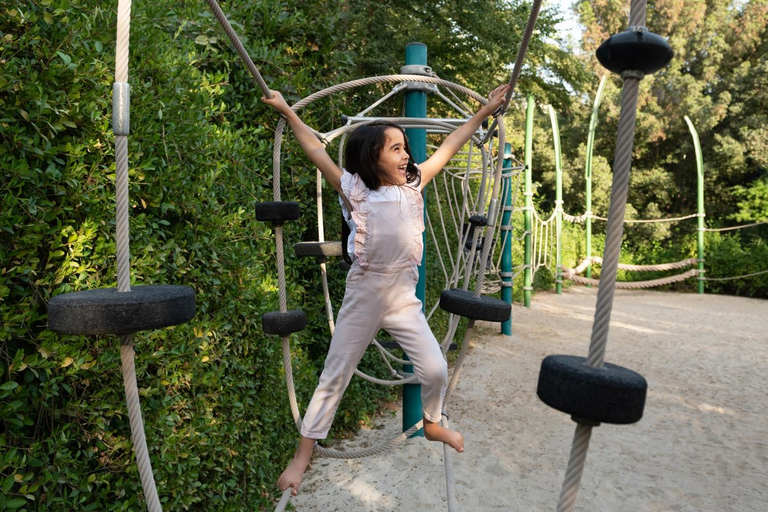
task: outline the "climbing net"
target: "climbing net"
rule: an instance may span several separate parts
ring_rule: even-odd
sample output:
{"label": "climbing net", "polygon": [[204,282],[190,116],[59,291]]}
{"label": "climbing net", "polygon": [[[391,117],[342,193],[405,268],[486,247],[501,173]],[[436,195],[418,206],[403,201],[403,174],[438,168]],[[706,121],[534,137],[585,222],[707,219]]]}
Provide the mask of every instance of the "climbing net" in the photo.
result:
{"label": "climbing net", "polygon": [[[494,219],[498,218],[498,199],[505,169],[502,160],[494,154],[493,139],[483,143],[483,133],[477,133],[465,153],[458,155],[450,162],[443,176],[433,181],[428,192],[434,195],[435,213],[428,215],[426,225],[438,254],[445,287],[465,290],[474,283],[477,297],[482,289],[494,233]],[[461,93],[481,103],[488,101],[476,93],[459,85],[431,76],[409,75],[392,75],[357,80],[327,88],[297,102],[291,109],[298,110],[321,98],[357,87],[385,83],[395,83],[394,91],[400,90],[399,84],[406,82],[428,83]],[[317,193],[318,241],[301,243],[301,253],[321,257],[320,266],[329,329],[332,336],[334,329],[334,309],[330,298],[325,255],[339,255],[341,248],[328,250],[323,227],[324,212],[322,194]],[[404,376],[392,367],[392,363],[408,364],[380,341],[373,339],[371,344],[380,355],[391,376],[389,380],[379,379],[356,369],[355,375],[374,383],[389,386],[417,383],[415,375]],[[365,450],[344,452],[318,446],[316,450],[320,455],[337,458],[358,458],[378,454],[399,444],[423,426],[420,421],[409,430],[394,438]],[[339,167],[343,166],[343,144],[347,134],[358,126],[375,121],[364,116],[383,100],[378,100],[341,127],[317,135],[327,145],[339,138]],[[283,336],[283,361],[292,413],[297,427],[302,424],[292,374],[290,336]],[[440,120],[405,118],[387,119],[406,128],[424,128],[436,133],[451,133],[458,124]],[[281,119],[276,129],[273,166],[273,193],[276,204],[280,201],[281,152],[285,122]],[[287,312],[287,299],[284,288],[285,262],[281,229],[275,226],[281,311]],[[473,320],[470,321],[461,350],[451,375],[445,398],[446,405],[456,384],[468,349]],[[447,353],[456,332],[461,317],[450,312],[448,331],[440,343],[443,353]],[[463,229],[465,223],[473,215],[489,219],[487,229]],[[498,126],[498,145],[504,142],[504,125],[501,121]],[[446,451],[447,474],[452,474],[450,467],[450,452]],[[287,501],[288,490],[278,506],[279,511]],[[436,303],[430,307],[430,316],[440,304]],[[313,251],[308,248],[314,244],[319,250]],[[321,178],[318,171],[318,193]]]}

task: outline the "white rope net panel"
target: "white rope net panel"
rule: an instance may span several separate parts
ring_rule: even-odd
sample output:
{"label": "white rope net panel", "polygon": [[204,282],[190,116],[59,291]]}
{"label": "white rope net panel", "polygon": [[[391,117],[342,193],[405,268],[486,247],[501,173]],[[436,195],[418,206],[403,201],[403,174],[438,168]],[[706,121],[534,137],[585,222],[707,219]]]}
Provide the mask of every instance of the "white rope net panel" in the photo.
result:
{"label": "white rope net panel", "polygon": [[[456,237],[461,240],[451,265],[450,280],[454,286],[462,280],[462,289],[467,290],[474,275],[475,297],[480,297],[490,260],[494,229],[499,217],[499,194],[504,180],[502,159],[493,156],[493,149],[487,141],[498,125],[498,148],[504,148],[505,132],[503,117],[518,79],[541,5],[541,0],[534,0],[509,81],[510,88],[507,94],[504,106],[495,113],[492,127],[480,138],[473,139],[480,150],[483,165],[475,201],[470,206],[465,198],[472,192],[468,177],[472,175],[472,154],[468,155],[460,213],[453,218],[463,218],[464,213],[473,212],[488,219],[487,226],[473,230],[470,248],[462,261],[463,246],[470,237],[468,233]],[[293,105],[294,112],[320,98],[355,87],[386,82],[424,82],[446,87],[456,103],[440,92],[438,96],[461,113],[466,120],[468,110],[462,101],[456,97],[455,92],[462,92],[484,105],[488,100],[464,87],[430,76],[394,75],[363,79],[338,85],[313,94]],[[235,47],[241,59],[266,96],[271,96],[266,84],[215,0],[205,0]],[[290,337],[282,337],[283,361],[291,410],[296,424],[300,429],[301,421],[292,374]],[[280,313],[288,312],[282,227],[274,226],[276,244]],[[282,117],[277,125],[273,153],[273,197],[276,202],[280,202],[281,146],[286,121]],[[400,436],[376,448],[353,453],[342,453],[318,447],[318,451],[323,455],[348,458],[370,455],[381,452],[402,441],[422,427],[421,421]],[[447,403],[456,383],[469,346],[469,339],[474,323],[470,319],[459,356],[453,370],[443,403]],[[451,456],[445,456],[449,512],[457,511]],[[436,127],[446,132],[454,129],[451,125],[429,120],[391,119],[391,121],[405,126]],[[328,298],[326,266],[322,263],[321,268],[330,331],[334,330],[333,309]],[[458,325],[458,317],[450,315],[448,332],[440,347],[446,352]],[[354,127],[347,126],[324,135],[316,133],[325,144],[340,135],[344,135]],[[290,488],[284,492],[276,510],[284,510],[290,496]],[[479,259],[474,258],[479,239],[484,241]],[[322,226],[322,203],[318,192],[318,217]],[[384,101],[386,97],[364,110],[363,115]],[[397,360],[394,356],[383,357],[390,371],[394,372],[386,359]],[[373,344],[380,353],[385,352],[381,345],[372,340]],[[324,232],[321,226],[318,233],[321,242],[324,238]],[[449,272],[444,269],[444,277],[448,278]],[[446,241],[449,230],[444,230]],[[443,424],[447,426],[447,416]],[[408,379],[400,379],[400,383]]]}
{"label": "white rope net panel", "polygon": [[[481,133],[470,142],[465,151],[456,155],[441,174],[430,183],[426,227],[428,239],[426,251],[433,250],[440,265],[432,270],[439,276],[433,282],[442,289],[475,287],[475,296],[479,296],[491,261],[490,252],[498,226],[494,225],[470,233],[463,225],[471,215],[482,215],[491,219],[499,219],[499,195],[504,181],[510,182],[513,171],[519,174],[523,166],[505,170],[502,159],[494,153],[504,144],[504,123],[498,123],[498,143],[494,138],[484,145],[480,141]],[[396,84],[393,91],[401,90],[402,82],[424,81],[463,94],[481,103],[487,102],[485,98],[461,86],[433,77],[409,75],[393,75],[352,81],[320,91],[296,103],[292,108],[298,110],[318,99],[356,87],[391,82]],[[361,458],[385,452],[400,444],[424,426],[419,422],[407,431],[387,441],[363,450],[347,452],[316,446],[316,452],[323,456],[338,458]],[[375,384],[391,386],[418,383],[416,376],[403,376],[392,367],[391,363],[408,363],[383,347],[375,338],[371,343],[381,357],[392,379],[384,380],[368,375],[357,369],[354,374]],[[297,427],[301,427],[301,417],[292,374],[290,336],[282,339],[284,366],[291,410]],[[387,118],[404,127],[426,128],[437,137],[453,131],[458,125],[439,120],[404,118]],[[455,387],[467,352],[473,324],[469,321],[456,363],[453,367],[444,403],[448,403],[452,391]],[[343,154],[342,146],[349,132],[371,119],[351,123],[324,133],[318,132],[318,136],[327,146],[339,139],[339,155]],[[278,278],[281,312],[287,311],[287,296],[284,302],[285,263],[281,230],[275,229],[278,258]],[[320,266],[329,332],[332,337],[335,326],[333,305],[330,298],[326,265],[323,261]],[[282,142],[285,121],[281,119],[276,130],[273,183],[279,182]],[[447,331],[440,344],[443,353],[447,352],[455,335],[460,317],[448,314]],[[318,210],[318,242],[325,242],[324,213],[321,187],[318,183],[316,198]],[[445,458],[450,510],[457,510],[450,457]],[[280,201],[280,185],[272,187],[275,201]],[[427,304],[429,320],[439,305]],[[288,489],[276,510],[282,510],[287,502]],[[381,99],[360,113],[366,114],[382,103]],[[334,202],[329,208],[335,212],[332,216],[337,218],[339,205]],[[468,250],[466,246],[479,248],[480,240],[487,240],[480,250]],[[340,156],[339,165],[344,166]]]}

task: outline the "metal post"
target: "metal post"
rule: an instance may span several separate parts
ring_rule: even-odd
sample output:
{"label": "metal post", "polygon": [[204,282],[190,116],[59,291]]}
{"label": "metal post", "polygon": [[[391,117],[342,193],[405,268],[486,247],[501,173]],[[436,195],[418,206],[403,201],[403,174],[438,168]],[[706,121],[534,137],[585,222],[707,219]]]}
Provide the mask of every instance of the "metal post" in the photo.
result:
{"label": "metal post", "polygon": [[686,115],[684,118],[688,126],[692,136],[694,144],[697,170],[697,211],[698,215],[697,240],[698,276],[698,293],[703,295],[704,291],[704,220],[705,216],[704,201],[704,174],[702,153],[698,134],[690,118]]}
{"label": "metal post", "polygon": [[525,307],[530,307],[531,303],[532,279],[532,142],[534,103],[533,95],[529,95],[527,99],[525,145],[524,198],[525,202],[524,219],[525,238],[524,249],[524,303]]}
{"label": "metal post", "polygon": [[[592,224],[591,220],[592,216],[592,161],[595,133],[596,126],[598,118],[599,106],[607,75],[605,75],[601,78],[594,102],[590,121],[585,162],[586,203],[585,207],[586,255],[586,259],[591,259],[592,255],[591,251],[592,247],[591,237],[592,233]],[[586,268],[586,277],[591,278],[592,274],[591,261]]]}
{"label": "metal post", "polygon": [[[502,198],[503,211],[501,227],[502,237],[501,241],[503,249],[501,260],[501,299],[512,305],[513,292],[512,285],[512,239],[511,232],[512,228],[511,224],[512,212],[512,181],[509,169],[512,165],[512,152],[510,143],[505,143],[503,166],[506,171],[506,177],[502,178],[504,194]],[[512,320],[511,315],[509,319],[501,323],[501,333],[505,335],[512,335]]]}
{"label": "metal post", "polygon": [[553,134],[555,155],[556,167],[556,199],[555,204],[556,226],[556,294],[562,294],[562,215],[563,211],[562,186],[562,168],[560,138],[556,112],[553,107],[549,106],[549,111]]}
{"label": "metal post", "polygon": [[[417,384],[403,385],[403,407],[402,428],[404,433],[422,419],[421,386]],[[405,95],[405,117],[427,118],[427,90],[421,90],[406,90]],[[422,66],[426,75],[427,57],[427,46],[418,42],[413,42],[406,45],[405,50],[405,64],[408,69],[402,70],[413,74],[418,71],[418,66]],[[418,163],[422,163],[427,159],[426,150],[426,129],[409,129],[406,132],[413,158]],[[423,235],[424,252],[419,270],[419,278],[416,289],[418,298],[422,301],[422,308],[424,309],[426,290],[426,231]],[[413,373],[413,365],[403,365],[403,372]],[[427,199],[425,189],[424,194],[425,216],[426,212]],[[414,436],[424,436],[421,428]],[[403,358],[408,360],[407,355]]]}

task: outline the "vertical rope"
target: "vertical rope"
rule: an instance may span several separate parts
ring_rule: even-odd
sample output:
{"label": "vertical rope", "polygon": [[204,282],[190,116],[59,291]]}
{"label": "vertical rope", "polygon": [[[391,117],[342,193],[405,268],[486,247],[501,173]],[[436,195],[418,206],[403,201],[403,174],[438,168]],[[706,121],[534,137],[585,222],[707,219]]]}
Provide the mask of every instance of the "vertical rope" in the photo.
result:
{"label": "vertical rope", "polygon": [[639,80],[635,78],[625,78],[623,88],[621,110],[616,147],[616,155],[614,161],[613,180],[607,227],[606,240],[601,275],[601,285],[598,289],[596,310],[587,364],[596,368],[602,367],[606,348],[621,246],[629,185],[631,162],[636,116],[636,109],[639,86]]}
{"label": "vertical rope", "polygon": [[[162,511],[153,475],[145,437],[135,371],[132,335],[120,336],[121,350],[121,368],[126,396],[133,446],[147,507],[150,512],[158,512]],[[116,234],[117,288],[119,292],[130,292],[129,180],[128,143],[127,135],[121,134],[115,140],[116,176]],[[116,45],[116,60],[115,83],[128,83],[128,70],[131,0],[119,0],[118,7]]]}
{"label": "vertical rope", "polygon": [[573,510],[584,468],[587,453],[593,427],[577,424],[574,439],[564,482],[557,509],[558,512]]}
{"label": "vertical rope", "polygon": [[116,247],[117,269],[117,289],[121,292],[130,291],[130,273],[129,220],[129,184],[127,136],[117,134],[115,142],[116,170],[115,180],[116,190]]}
{"label": "vertical rope", "polygon": [[120,336],[122,372],[131,429],[131,436],[148,511],[153,512],[162,512],[152,472],[151,463],[149,458],[140,406],[134,361],[134,355],[132,335]]}
{"label": "vertical rope", "polygon": [[[587,362],[590,367],[599,368],[603,367],[623,233],[624,217],[628,193],[639,84],[642,74],[630,71],[622,73],[623,83],[621,109],[613,168],[613,180],[600,287],[599,287],[591,340]],[[574,508],[579,487],[584,468],[592,430],[592,426],[580,423],[576,427],[565,479],[556,512],[571,512]],[[645,26],[646,0],[631,0],[630,26]]]}

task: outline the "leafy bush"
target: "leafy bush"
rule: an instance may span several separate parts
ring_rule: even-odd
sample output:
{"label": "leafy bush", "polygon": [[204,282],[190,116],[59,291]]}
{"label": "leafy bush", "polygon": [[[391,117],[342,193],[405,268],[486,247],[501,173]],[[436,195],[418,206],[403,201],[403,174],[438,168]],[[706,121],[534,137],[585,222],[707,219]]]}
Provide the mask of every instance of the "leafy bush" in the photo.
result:
{"label": "leafy bush", "polygon": [[[298,441],[286,399],[279,340],[263,335],[259,319],[264,312],[278,309],[274,239],[269,227],[254,221],[253,204],[271,199],[272,115],[202,4],[156,2],[134,6],[131,44],[132,132],[129,138],[132,278],[134,284],[169,283],[190,285],[197,292],[197,314],[189,324],[135,335],[136,365],[150,457],[165,509],[251,510],[268,507],[276,493],[274,482]],[[0,432],[0,508],[4,510],[137,510],[142,506],[119,367],[118,342],[110,337],[59,336],[47,330],[45,303],[59,293],[115,285],[114,200],[114,154],[110,123],[115,13],[90,0],[45,1],[3,10],[0,19],[0,149],[3,216],[0,222],[0,354],[0,408],[3,417]],[[274,85],[289,96],[310,91],[350,70],[350,55],[340,48],[333,17],[320,27],[304,23],[328,6],[286,1],[227,4],[231,18],[252,21],[253,25],[234,24]],[[309,328],[294,338],[294,375],[303,409],[316,382],[328,338],[321,297],[317,298],[317,272],[314,263],[290,260],[287,271],[289,306],[307,311]],[[332,436],[338,436],[366,419],[390,391],[356,382],[343,402]],[[285,227],[286,245],[300,241],[316,218],[307,210],[301,221]],[[310,179],[288,181],[282,196],[289,200],[311,195]],[[313,116],[339,117],[332,106],[324,105]],[[340,289],[341,270],[331,274],[333,289]],[[373,374],[372,361],[367,357],[362,366]],[[294,176],[305,176],[309,169],[297,168]]]}

